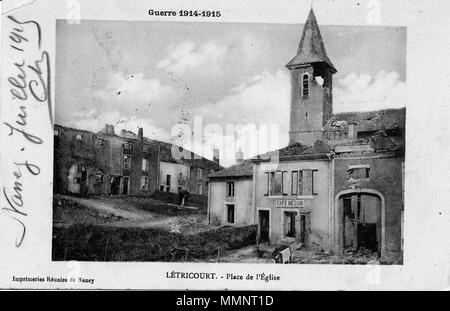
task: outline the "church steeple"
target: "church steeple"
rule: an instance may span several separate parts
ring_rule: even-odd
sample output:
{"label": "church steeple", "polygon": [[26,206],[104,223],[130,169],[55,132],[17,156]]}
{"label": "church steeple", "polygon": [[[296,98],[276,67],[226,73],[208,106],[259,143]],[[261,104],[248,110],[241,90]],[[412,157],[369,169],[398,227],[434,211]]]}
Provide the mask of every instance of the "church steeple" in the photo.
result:
{"label": "church steeple", "polygon": [[290,126],[290,144],[299,143],[306,145],[314,144],[318,140],[323,140],[323,125],[331,118],[333,113],[332,102],[332,75],[338,71],[336,69],[327,55],[323,41],[316,18],[312,9],[311,9],[304,27],[299,46],[296,55],[286,66],[291,72],[291,103]]}
{"label": "church steeple", "polygon": [[329,58],[328,58],[323,41],[317,21],[312,8],[311,8],[306,22],[305,23],[302,35],[299,46],[297,51],[297,55],[285,66],[290,69],[298,66],[315,63],[319,63],[323,62],[327,64],[331,69],[333,73],[336,73],[337,71]]}

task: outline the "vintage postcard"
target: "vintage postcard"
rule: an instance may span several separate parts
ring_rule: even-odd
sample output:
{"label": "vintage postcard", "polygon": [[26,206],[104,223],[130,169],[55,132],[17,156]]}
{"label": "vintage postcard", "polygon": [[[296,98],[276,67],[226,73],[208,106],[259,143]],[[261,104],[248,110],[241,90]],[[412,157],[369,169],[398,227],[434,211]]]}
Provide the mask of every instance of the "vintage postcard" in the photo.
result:
{"label": "vintage postcard", "polygon": [[450,165],[446,162],[448,121],[446,55],[448,26],[443,25],[450,5],[444,1],[324,0],[280,1],[118,1],[56,0],[10,1],[3,2],[1,28],[1,136],[0,289],[217,289],[350,290],[447,289],[450,284],[449,182]]}

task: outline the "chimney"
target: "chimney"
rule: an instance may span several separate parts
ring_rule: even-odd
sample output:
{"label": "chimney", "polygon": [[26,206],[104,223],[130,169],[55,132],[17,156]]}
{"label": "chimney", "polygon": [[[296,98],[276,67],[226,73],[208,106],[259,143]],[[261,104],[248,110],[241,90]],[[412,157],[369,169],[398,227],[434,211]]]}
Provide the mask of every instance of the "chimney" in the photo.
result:
{"label": "chimney", "polygon": [[114,125],[106,124],[106,134],[108,135],[112,135],[116,134],[114,132]]}
{"label": "chimney", "polygon": [[219,155],[219,149],[215,148],[213,150],[213,161],[217,164],[219,165],[220,158]]}
{"label": "chimney", "polygon": [[139,139],[143,139],[143,129],[144,128],[140,127],[138,129],[138,137]]}
{"label": "chimney", "polygon": [[239,164],[243,162],[244,162],[244,153],[241,149],[240,147],[239,149],[236,153],[236,163]]}

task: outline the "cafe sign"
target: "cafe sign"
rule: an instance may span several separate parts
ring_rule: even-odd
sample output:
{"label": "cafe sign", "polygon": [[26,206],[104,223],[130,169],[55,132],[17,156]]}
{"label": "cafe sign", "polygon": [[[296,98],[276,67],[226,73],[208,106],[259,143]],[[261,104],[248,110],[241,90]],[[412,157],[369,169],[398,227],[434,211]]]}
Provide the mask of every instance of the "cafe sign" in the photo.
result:
{"label": "cafe sign", "polygon": [[304,200],[292,199],[277,199],[275,202],[276,207],[285,208],[291,207],[294,208],[303,208],[305,207]]}

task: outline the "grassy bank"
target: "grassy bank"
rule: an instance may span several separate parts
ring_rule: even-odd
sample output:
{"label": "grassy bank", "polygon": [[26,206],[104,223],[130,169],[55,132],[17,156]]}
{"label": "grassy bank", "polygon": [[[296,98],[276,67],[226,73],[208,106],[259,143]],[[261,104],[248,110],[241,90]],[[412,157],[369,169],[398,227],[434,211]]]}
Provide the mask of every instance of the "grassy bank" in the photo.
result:
{"label": "grassy bank", "polygon": [[256,225],[238,228],[226,227],[199,233],[194,235],[184,235],[155,228],[144,229],[140,228],[121,228],[98,225],[77,224],[69,226],[54,226],[53,231],[53,249],[52,258],[56,261],[67,260],[90,261],[191,261],[202,260],[213,257],[228,250],[241,248],[255,243],[256,237]]}

